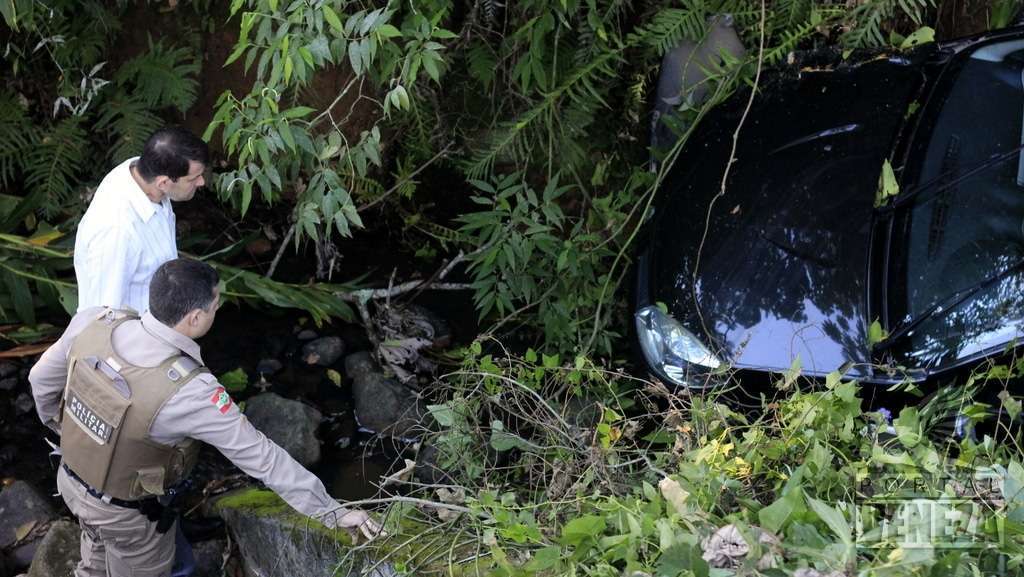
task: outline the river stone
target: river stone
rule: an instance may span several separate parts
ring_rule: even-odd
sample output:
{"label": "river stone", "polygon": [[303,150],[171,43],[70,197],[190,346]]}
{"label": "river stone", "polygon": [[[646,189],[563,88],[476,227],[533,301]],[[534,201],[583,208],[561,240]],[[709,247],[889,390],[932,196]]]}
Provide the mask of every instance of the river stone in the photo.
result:
{"label": "river stone", "polygon": [[192,577],[221,577],[223,574],[222,568],[223,558],[223,553],[226,547],[226,541],[222,539],[213,539],[192,544],[193,553],[195,561],[196,567]]}
{"label": "river stone", "polygon": [[344,530],[332,531],[298,513],[271,491],[248,488],[230,492],[216,499],[213,506],[224,520],[231,532],[232,540],[237,544],[245,565],[246,574],[264,577],[357,577],[389,577],[398,575],[389,563],[380,563],[371,571],[366,571],[374,560],[366,558],[366,554],[352,551],[351,539]]}
{"label": "river stone", "polygon": [[283,368],[283,364],[279,360],[272,358],[263,359],[258,362],[256,369],[257,373],[259,373],[268,376],[275,374]]}
{"label": "river stone", "polygon": [[68,520],[62,519],[53,523],[47,533],[41,541],[33,559],[27,577],[70,577],[81,558],[80,551],[80,529],[78,524]]}
{"label": "river stone", "polygon": [[18,529],[29,523],[40,524],[45,523],[56,518],[57,516],[49,501],[32,486],[24,481],[16,481],[0,493],[0,548],[6,548],[15,542]]}
{"label": "river stone", "polygon": [[429,484],[454,484],[455,482],[448,475],[438,464],[439,451],[434,445],[424,445],[419,451],[416,456],[416,465],[413,475],[416,480],[422,483]]}
{"label": "river stone", "polygon": [[309,342],[304,345],[302,351],[302,357],[308,365],[331,366],[341,357],[344,352],[344,342],[340,337],[334,336],[320,338]]}
{"label": "river stone", "polygon": [[0,379],[5,379],[9,377],[17,377],[18,372],[20,368],[18,364],[12,361],[0,361]]}
{"label": "river stone", "polygon": [[374,432],[395,437],[412,438],[421,433],[421,421],[428,412],[425,405],[414,392],[397,381],[378,372],[372,359],[366,351],[347,356],[345,363],[346,373],[353,378],[353,393],[356,419],[361,426]]}
{"label": "river stone", "polygon": [[25,392],[19,394],[14,403],[15,411],[17,415],[24,415],[34,410],[35,406],[32,396]]}
{"label": "river stone", "polygon": [[286,450],[294,459],[307,468],[313,466],[320,460],[321,454],[320,442],[315,435],[322,419],[322,414],[316,409],[300,402],[286,399],[275,393],[264,393],[249,399],[246,403],[245,413],[251,423],[271,440]]}

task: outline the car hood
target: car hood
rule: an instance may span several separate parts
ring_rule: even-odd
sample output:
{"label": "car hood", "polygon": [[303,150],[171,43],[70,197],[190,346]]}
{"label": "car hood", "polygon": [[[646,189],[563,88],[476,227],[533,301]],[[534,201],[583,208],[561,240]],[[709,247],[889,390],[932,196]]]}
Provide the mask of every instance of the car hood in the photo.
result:
{"label": "car hood", "polygon": [[917,67],[905,61],[881,59],[869,63],[775,78],[756,99],[742,127],[724,195],[717,195],[732,145],[732,139],[750,91],[727,102],[697,130],[668,177],[659,197],[652,227],[649,294],[652,301],[664,302],[673,316],[735,367],[782,371],[789,368],[798,355],[804,373],[822,375],[854,361],[850,376],[870,377],[866,303],[869,240],[873,205],[881,167],[891,150],[920,77]]}

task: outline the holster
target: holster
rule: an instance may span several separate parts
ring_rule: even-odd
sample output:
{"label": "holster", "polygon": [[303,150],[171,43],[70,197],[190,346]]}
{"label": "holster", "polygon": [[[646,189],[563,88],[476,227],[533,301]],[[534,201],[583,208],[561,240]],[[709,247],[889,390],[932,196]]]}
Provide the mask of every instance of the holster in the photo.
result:
{"label": "holster", "polygon": [[160,528],[162,520],[165,514],[166,508],[155,498],[148,498],[140,501],[139,512],[143,515],[151,522],[157,522],[157,531],[161,533],[165,532],[167,529],[161,530]]}
{"label": "holster", "polygon": [[156,530],[159,533],[165,533],[172,527],[174,522],[181,512],[181,506],[185,495],[192,485],[191,481],[187,479],[177,485],[166,490],[164,495],[162,495],[153,500],[155,507],[151,514],[144,512],[149,520],[157,523]]}

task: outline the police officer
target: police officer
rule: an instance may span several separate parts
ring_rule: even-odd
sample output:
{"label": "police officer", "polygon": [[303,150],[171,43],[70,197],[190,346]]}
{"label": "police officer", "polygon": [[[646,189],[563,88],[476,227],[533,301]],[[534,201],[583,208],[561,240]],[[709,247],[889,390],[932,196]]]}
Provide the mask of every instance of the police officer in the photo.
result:
{"label": "police officer", "polygon": [[81,525],[81,558],[75,577],[147,575],[165,577],[170,573],[175,552],[175,531],[150,514],[155,499],[188,475],[195,462],[200,440],[214,446],[245,473],[264,482],[295,509],[329,526],[361,531],[369,539],[381,532],[379,526],[361,510],[343,508],[329,496],[319,480],[250,424],[215,378],[204,366],[196,340],[211,328],[219,305],[218,276],[213,268],[196,260],[177,259],[166,262],[155,273],[150,288],[149,311],[140,318],[133,312],[96,307],[77,312],[61,338],[43,354],[29,375],[39,418],[61,435],[62,464],[57,474],[57,489]]}

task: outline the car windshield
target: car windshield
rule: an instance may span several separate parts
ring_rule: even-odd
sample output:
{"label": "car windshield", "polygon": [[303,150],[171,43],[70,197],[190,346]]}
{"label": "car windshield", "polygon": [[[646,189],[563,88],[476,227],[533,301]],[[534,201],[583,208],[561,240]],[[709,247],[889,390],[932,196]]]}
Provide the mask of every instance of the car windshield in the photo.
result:
{"label": "car windshield", "polygon": [[[937,106],[938,110],[917,181],[931,184],[915,193],[909,217],[905,251],[905,316],[893,323],[897,327],[915,319],[920,323],[908,336],[908,353],[921,368],[935,368],[956,363],[977,353],[1005,345],[1020,335],[1024,320],[1024,276],[1019,265],[1024,259],[1024,160],[1016,150],[1024,143],[1024,40],[986,45],[965,59],[955,80]],[[956,293],[970,295],[957,303]],[[955,306],[935,306],[949,302]]]}

